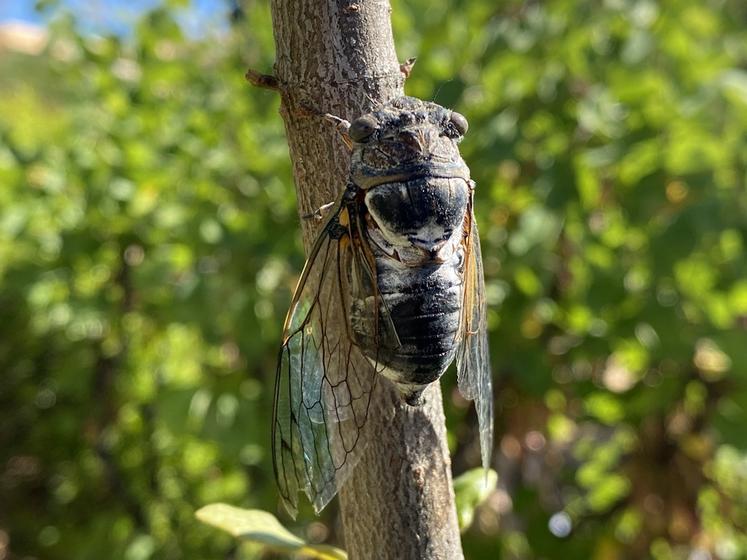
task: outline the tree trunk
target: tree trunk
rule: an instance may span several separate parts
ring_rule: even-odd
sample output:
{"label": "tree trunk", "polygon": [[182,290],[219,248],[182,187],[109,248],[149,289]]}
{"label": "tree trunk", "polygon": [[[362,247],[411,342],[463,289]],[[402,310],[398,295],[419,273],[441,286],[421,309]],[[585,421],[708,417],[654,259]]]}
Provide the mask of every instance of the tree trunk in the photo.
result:
{"label": "tree trunk", "polygon": [[[348,181],[349,153],[333,126],[316,114],[328,113],[350,120],[403,93],[404,78],[395,53],[389,16],[391,9],[387,0],[272,0],[272,10],[276,49],[275,75],[282,93],[282,109],[294,172],[300,215],[308,214],[336,199]],[[436,382],[424,393],[425,405],[416,408],[406,405],[389,382],[381,378],[373,395],[364,435],[368,447],[351,477],[340,492],[345,544],[351,559],[463,559],[455,508],[440,386]],[[320,223],[302,219],[305,248],[309,251]]]}

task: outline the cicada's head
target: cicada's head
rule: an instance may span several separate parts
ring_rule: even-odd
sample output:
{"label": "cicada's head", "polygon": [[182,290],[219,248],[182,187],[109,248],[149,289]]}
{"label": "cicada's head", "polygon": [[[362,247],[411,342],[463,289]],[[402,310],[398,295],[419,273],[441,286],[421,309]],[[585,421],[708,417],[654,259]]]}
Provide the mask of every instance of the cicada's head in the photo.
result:
{"label": "cicada's head", "polygon": [[462,115],[433,103],[410,97],[399,97],[378,110],[362,116],[351,123],[348,133],[352,142],[351,177],[354,183],[365,190],[377,185],[424,176],[449,178],[457,177],[469,180],[469,171],[461,157],[458,146],[468,127],[466,118]]}

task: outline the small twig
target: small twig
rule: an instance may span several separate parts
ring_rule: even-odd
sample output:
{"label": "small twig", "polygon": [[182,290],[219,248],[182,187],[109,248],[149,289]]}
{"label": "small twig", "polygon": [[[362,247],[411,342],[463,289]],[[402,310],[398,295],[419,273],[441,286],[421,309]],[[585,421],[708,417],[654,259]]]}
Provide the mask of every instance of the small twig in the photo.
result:
{"label": "small twig", "polygon": [[282,89],[280,82],[275,76],[257,72],[249,68],[244,76],[251,84],[255,86],[280,92]]}
{"label": "small twig", "polygon": [[403,74],[405,78],[409,78],[410,75],[417,59],[416,57],[410,57],[400,64],[400,70],[402,74]]}

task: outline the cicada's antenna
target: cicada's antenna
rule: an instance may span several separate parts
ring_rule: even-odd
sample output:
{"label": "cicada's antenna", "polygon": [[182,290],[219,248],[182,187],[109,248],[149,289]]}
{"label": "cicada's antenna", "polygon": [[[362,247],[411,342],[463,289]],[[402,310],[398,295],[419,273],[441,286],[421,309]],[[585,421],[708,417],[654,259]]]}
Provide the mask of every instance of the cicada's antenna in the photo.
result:
{"label": "cicada's antenna", "polygon": [[452,78],[441,83],[433,96],[433,97],[430,102],[436,103],[436,100],[442,89],[446,84],[448,84],[454,80]]}
{"label": "cicada's antenna", "polygon": [[340,135],[343,141],[348,148],[348,149],[352,150],[353,142],[349,135],[350,123],[349,121],[328,113],[325,113],[321,116],[326,120],[334,124],[336,130]]}
{"label": "cicada's antenna", "polygon": [[310,106],[302,102],[299,106],[299,113],[306,116],[315,117],[319,117],[331,123],[335,126],[335,130],[339,133],[346,146],[351,150],[353,142],[349,135],[350,122],[344,119],[329,113],[325,113]]}

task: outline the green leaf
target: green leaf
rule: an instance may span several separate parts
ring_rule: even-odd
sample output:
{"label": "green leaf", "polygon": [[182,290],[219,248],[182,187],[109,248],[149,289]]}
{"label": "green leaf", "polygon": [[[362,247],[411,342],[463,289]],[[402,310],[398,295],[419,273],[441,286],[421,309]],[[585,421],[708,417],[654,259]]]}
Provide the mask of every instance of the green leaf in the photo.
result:
{"label": "green leaf", "polygon": [[481,503],[485,501],[495,488],[498,480],[498,473],[492,469],[487,470],[480,467],[467,471],[453,480],[458,519],[460,530],[463,532],[470,527],[474,519],[475,510]]}
{"label": "green leaf", "polygon": [[274,515],[262,510],[252,510],[239,508],[225,504],[218,503],[208,505],[198,510],[195,514],[198,520],[223,530],[239,539],[264,545],[268,550],[322,560],[347,560],[347,553],[335,547],[324,545],[310,545],[292,533],[281,524]]}

